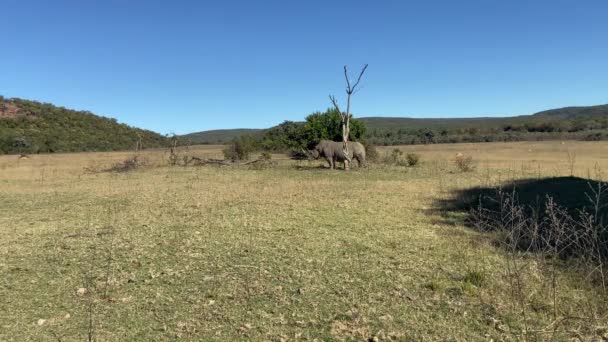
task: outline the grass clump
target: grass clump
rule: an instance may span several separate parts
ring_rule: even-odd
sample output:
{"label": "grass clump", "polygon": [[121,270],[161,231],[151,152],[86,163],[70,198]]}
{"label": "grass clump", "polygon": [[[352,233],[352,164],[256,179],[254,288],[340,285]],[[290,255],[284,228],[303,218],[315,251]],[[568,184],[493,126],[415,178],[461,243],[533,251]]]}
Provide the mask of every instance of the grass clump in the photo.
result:
{"label": "grass clump", "polygon": [[482,287],[486,284],[487,280],[487,277],[485,273],[481,271],[469,271],[464,275],[463,282],[473,285],[477,287]]}
{"label": "grass clump", "polygon": [[458,153],[455,158],[454,162],[457,168],[462,172],[470,172],[474,170],[474,162],[472,157],[470,156],[466,156],[461,153]]}

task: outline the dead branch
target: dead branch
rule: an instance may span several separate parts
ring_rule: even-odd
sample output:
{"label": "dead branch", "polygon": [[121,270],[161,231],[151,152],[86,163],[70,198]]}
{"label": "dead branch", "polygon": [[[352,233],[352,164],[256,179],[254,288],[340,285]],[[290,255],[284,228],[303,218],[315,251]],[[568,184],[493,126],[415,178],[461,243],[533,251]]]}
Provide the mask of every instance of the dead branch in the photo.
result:
{"label": "dead branch", "polygon": [[244,166],[261,163],[268,163],[268,160],[262,159],[258,159],[250,161],[244,162],[239,162],[227,160],[219,159],[205,159],[197,157],[192,156],[187,159],[185,166],[192,165],[199,166],[210,165],[231,166]]}
{"label": "dead branch", "polygon": [[363,75],[365,72],[369,64],[365,64],[360,73],[355,83],[351,88],[350,82],[347,71],[347,67],[345,64],[344,69],[345,76],[347,83],[347,94],[352,95],[355,91],[361,80]]}
{"label": "dead branch", "polygon": [[340,110],[340,109],[336,99],[333,95],[329,95],[329,97],[336,110],[337,110],[340,115],[342,119],[343,121],[344,119],[343,115],[345,114]]}
{"label": "dead branch", "polygon": [[350,133],[350,120],[351,116],[350,112],[351,102],[351,97],[356,90],[368,66],[368,64],[365,64],[358,76],[356,81],[353,85],[348,75],[348,69],[346,65],[344,67],[344,74],[346,82],[347,103],[346,112],[342,112],[339,107],[337,101],[333,95],[330,95],[329,97],[332,103],[339,114],[342,122],[343,151],[345,158],[345,169],[348,170],[348,165],[351,161],[349,157],[348,150],[348,141]]}

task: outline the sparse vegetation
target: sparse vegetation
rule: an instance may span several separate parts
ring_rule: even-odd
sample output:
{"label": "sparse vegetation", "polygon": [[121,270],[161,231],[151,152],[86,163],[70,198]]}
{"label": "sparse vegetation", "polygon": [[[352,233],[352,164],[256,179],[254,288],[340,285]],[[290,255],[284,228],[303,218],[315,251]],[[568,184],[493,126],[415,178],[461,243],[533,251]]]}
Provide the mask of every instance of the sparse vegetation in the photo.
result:
{"label": "sparse vegetation", "polygon": [[224,148],[223,152],[225,160],[229,160],[234,162],[239,161],[249,160],[249,154],[255,150],[255,142],[248,137],[240,137],[234,139],[231,144]]}
{"label": "sparse vegetation", "polygon": [[470,172],[474,170],[474,164],[472,156],[466,156],[460,153],[458,153],[455,158],[454,162],[457,168],[462,172]]}
{"label": "sparse vegetation", "polygon": [[101,171],[108,172],[126,172],[133,171],[142,167],[146,165],[146,161],[137,155],[128,158],[120,162],[114,164],[110,167]]}
{"label": "sparse vegetation", "polygon": [[420,157],[418,154],[414,153],[407,153],[406,156],[406,161],[408,166],[414,166],[418,165],[420,158]]}
{"label": "sparse vegetation", "polygon": [[[106,341],[141,340],[279,340],[283,339],[354,340],[430,340],[441,338],[456,340],[599,340],[604,339],[608,305],[597,258],[582,256],[551,240],[561,235],[538,235],[555,248],[529,249],[523,234],[507,235],[509,222],[530,224],[532,215],[518,209],[550,194],[557,206],[534,211],[547,217],[543,232],[569,215],[578,223],[607,221],[577,219],[580,207],[593,218],[594,187],[607,181],[599,170],[607,168],[604,142],[542,142],[399,147],[403,154],[417,153],[424,162],[413,168],[368,168],[353,172],[329,172],[318,167],[324,161],[304,162],[269,157],[276,167],[252,171],[247,167],[169,167],[166,150],[140,152],[148,166],[134,173],[84,173],[85,167],[118,163],[130,158],[133,152],[37,155],[26,161],[13,156],[0,156],[0,231],[3,237],[0,247],[0,340],[91,340]],[[472,220],[465,207],[451,208],[441,202],[467,198],[479,209],[479,191],[525,179],[535,180],[528,187],[519,182],[519,206],[502,205],[507,214],[519,219],[504,221],[503,230],[475,229],[491,220]],[[473,156],[481,162],[470,173],[453,172],[452,160],[457,152]],[[222,157],[222,147],[202,146],[188,152],[206,161]],[[576,153],[576,165],[564,159],[567,150]],[[392,150],[380,147],[378,153],[390,155]],[[596,183],[569,174],[592,177]],[[513,189],[502,186],[505,195]],[[483,202],[485,210],[496,209]],[[341,204],[345,195],[352,201]]]}

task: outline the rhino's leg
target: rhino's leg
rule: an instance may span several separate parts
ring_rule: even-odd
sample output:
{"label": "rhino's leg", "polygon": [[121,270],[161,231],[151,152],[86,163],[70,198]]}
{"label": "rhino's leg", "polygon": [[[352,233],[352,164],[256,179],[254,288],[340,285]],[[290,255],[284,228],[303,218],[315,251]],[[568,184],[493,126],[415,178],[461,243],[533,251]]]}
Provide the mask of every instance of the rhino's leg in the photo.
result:
{"label": "rhino's leg", "polygon": [[334,167],[333,159],[329,157],[326,157],[326,159],[329,164],[329,168],[331,169],[335,168]]}
{"label": "rhino's leg", "polygon": [[364,159],[360,157],[356,157],[357,161],[358,167],[364,167],[365,165],[365,161]]}

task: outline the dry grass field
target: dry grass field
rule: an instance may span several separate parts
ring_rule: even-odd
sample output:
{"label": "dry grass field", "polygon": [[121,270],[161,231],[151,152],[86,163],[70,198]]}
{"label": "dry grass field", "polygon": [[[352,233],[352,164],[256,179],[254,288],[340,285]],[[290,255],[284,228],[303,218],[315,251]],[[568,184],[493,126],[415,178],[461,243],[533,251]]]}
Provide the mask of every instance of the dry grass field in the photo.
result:
{"label": "dry grass field", "polygon": [[[247,167],[168,167],[166,151],[142,152],[149,166],[127,173],[94,172],[128,157],[133,153],[98,153],[35,155],[21,161],[17,156],[0,156],[0,341],[71,341],[266,340],[270,341],[327,340],[571,340],[600,340],[607,337],[605,292],[569,270],[553,272],[559,291],[551,293],[545,286],[546,271],[536,258],[524,253],[515,257],[524,282],[525,298],[513,294],[512,279],[505,275],[505,251],[495,245],[493,235],[474,231],[462,223],[465,214],[437,209],[437,201],[451,197],[455,190],[504,182],[511,179],[568,176],[603,178],[601,170],[608,170],[608,142],[565,142],[400,146],[403,151],[421,154],[420,166],[410,167],[375,165],[347,172],[320,168],[321,162],[281,160],[275,168],[258,170]],[[456,153],[472,156],[476,166],[473,172],[460,172],[453,163]],[[221,146],[193,147],[188,153],[199,156],[221,157]]]}

